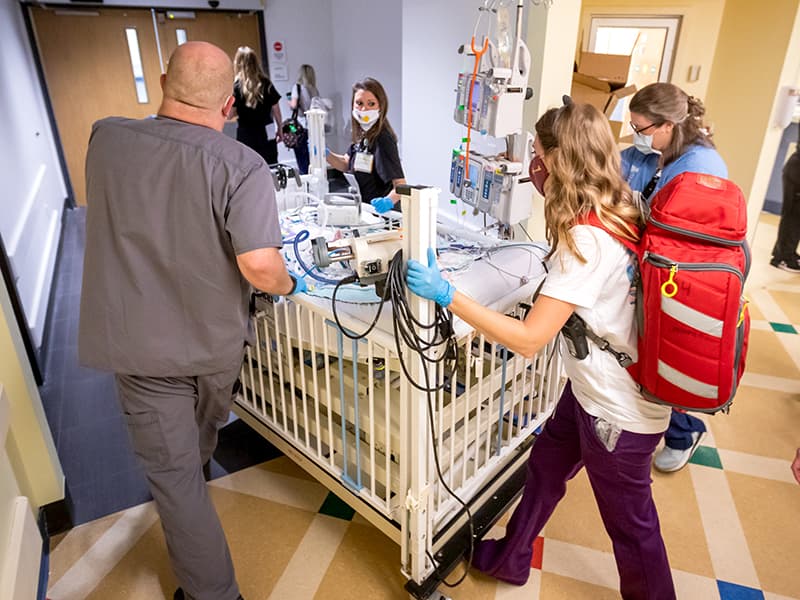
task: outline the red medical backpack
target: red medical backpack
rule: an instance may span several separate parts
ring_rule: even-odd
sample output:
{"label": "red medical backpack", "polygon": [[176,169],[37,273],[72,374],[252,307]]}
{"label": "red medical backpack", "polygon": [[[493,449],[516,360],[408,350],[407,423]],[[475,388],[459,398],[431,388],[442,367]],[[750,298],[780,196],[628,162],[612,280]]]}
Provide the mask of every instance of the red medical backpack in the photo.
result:
{"label": "red medical backpack", "polygon": [[[726,409],[733,399],[744,370],[750,323],[748,308],[743,289],[750,265],[750,255],[746,239],[746,204],[741,190],[731,181],[706,174],[684,173],[670,180],[652,199],[649,217],[638,245],[614,236],[637,254],[640,268],[640,295],[637,308],[639,319],[638,362],[628,368],[648,400],[687,410],[711,413]],[[607,230],[592,213],[588,223]]]}

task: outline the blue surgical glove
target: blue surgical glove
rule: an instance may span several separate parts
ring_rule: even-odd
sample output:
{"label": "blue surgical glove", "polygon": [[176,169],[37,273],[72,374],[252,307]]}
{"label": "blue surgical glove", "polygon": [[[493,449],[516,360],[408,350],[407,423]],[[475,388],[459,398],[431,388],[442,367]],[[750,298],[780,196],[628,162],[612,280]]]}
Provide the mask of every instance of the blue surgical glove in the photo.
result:
{"label": "blue surgical glove", "polygon": [[288,295],[294,295],[307,292],[307,284],[304,277],[290,272],[289,275],[295,281],[294,286],[292,290]]}
{"label": "blue surgical glove", "polygon": [[446,308],[452,301],[456,290],[454,286],[442,278],[437,264],[434,249],[428,248],[428,267],[413,259],[408,261],[407,268],[407,286],[414,294],[435,302],[439,305]]}
{"label": "blue surgical glove", "polygon": [[380,214],[387,212],[393,209],[394,205],[394,201],[388,197],[380,197],[374,199],[370,202],[374,209]]}

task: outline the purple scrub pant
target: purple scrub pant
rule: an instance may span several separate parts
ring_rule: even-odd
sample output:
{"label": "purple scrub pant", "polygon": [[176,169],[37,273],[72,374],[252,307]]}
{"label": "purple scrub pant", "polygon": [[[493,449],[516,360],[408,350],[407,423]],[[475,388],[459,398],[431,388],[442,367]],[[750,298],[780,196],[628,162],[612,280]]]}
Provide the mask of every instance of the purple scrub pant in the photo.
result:
{"label": "purple scrub pant", "polygon": [[620,591],[624,600],[674,600],[675,593],[669,564],[650,487],[651,458],[662,434],[638,434],[622,430],[613,452],[609,452],[595,433],[595,418],[584,411],[575,397],[568,382],[554,413],[533,446],[527,467],[527,478],[522,498],[508,524],[505,538],[498,540],[483,540],[475,549],[473,564],[480,571],[512,584],[521,585],[527,581],[530,572],[534,542],[566,490],[566,483],[585,465],[605,528],[611,538],[620,579]]}

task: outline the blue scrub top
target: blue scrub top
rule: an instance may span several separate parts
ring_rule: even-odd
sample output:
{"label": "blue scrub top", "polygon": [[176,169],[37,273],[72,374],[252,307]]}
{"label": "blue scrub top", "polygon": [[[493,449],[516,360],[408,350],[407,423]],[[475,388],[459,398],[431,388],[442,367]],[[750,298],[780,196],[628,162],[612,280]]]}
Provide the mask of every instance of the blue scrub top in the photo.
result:
{"label": "blue scrub top", "polygon": [[[698,145],[692,145],[680,156],[665,167],[650,199],[665,185],[674,177],[685,172],[697,172],[727,178],[728,174],[727,168],[722,158],[714,148]],[[641,192],[650,181],[658,168],[659,154],[644,154],[634,147],[629,147],[622,152],[622,171],[623,177],[633,190]]]}

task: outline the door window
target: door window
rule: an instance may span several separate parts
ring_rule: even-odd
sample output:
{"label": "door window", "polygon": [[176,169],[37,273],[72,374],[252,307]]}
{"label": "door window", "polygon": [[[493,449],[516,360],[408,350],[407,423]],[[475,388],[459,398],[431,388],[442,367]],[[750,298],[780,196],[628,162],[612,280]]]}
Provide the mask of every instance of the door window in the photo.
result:
{"label": "door window", "polygon": [[144,74],[137,32],[135,28],[126,28],[125,32],[127,41],[138,104],[146,104],[149,102]]}
{"label": "door window", "polygon": [[[637,17],[615,16],[592,16],[590,25],[589,52],[631,55],[631,63],[627,83],[636,85],[637,89],[658,81],[666,82],[670,80],[675,50],[679,32],[681,17],[675,16]],[[623,135],[632,133],[628,124],[630,119],[628,110],[629,96],[618,104],[610,119],[624,123]]]}

